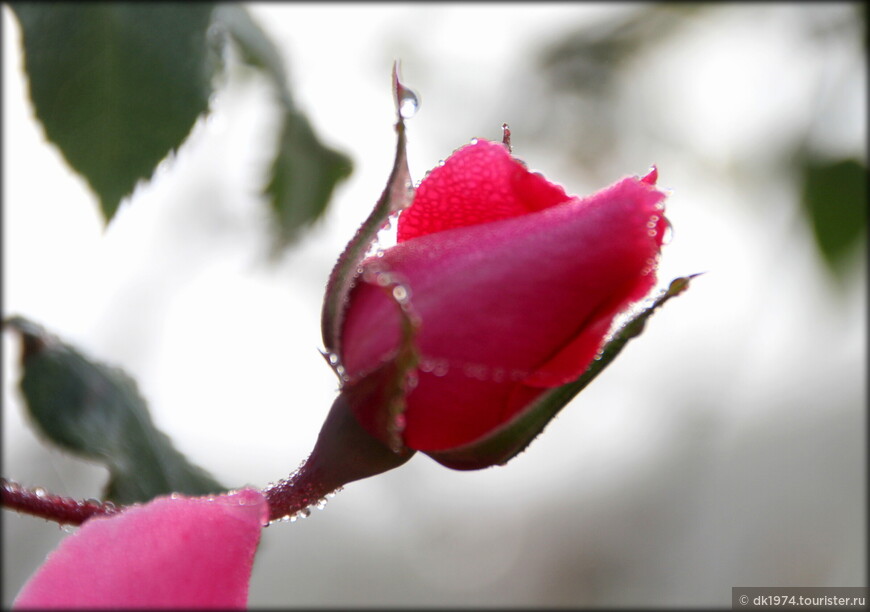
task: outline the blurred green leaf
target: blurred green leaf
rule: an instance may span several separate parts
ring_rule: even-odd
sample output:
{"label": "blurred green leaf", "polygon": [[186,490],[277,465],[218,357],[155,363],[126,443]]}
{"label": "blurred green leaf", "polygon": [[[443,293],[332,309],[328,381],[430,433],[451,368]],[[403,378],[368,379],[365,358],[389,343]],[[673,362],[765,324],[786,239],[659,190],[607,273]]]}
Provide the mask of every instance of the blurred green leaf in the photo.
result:
{"label": "blurred green leaf", "polygon": [[71,167],[84,176],[100,198],[102,212],[107,221],[113,217],[122,199],[130,194],[138,181],[150,178],[159,162],[182,143],[199,115],[206,111],[217,61],[205,42],[213,8],[212,3],[28,3],[10,4],[22,28],[25,63],[33,106],[49,140],[57,145]]}
{"label": "blurred green leaf", "polygon": [[271,179],[266,188],[266,193],[278,224],[277,247],[281,248],[295,240],[302,229],[319,218],[326,209],[333,191],[339,182],[350,175],[352,167],[350,160],[344,155],[326,147],[320,143],[307,118],[293,109],[285,110],[277,156],[271,168]]}
{"label": "blurred green leaf", "polygon": [[176,492],[191,495],[204,495],[227,490],[200,468],[190,463],[172,444],[169,438],[155,428],[145,402],[132,379],[120,369],[93,361],[75,349],[47,333],[41,326],[21,317],[12,317],[4,324],[21,335],[23,346],[22,359],[23,373],[20,385],[33,422],[49,441],[70,452],[106,465],[111,473],[104,498],[122,504],[148,501],[156,496]]}
{"label": "blurred green leaf", "polygon": [[584,95],[601,96],[610,95],[606,89],[618,74],[620,66],[642,52],[648,51],[655,45],[673,36],[690,23],[689,18],[708,10],[713,5],[670,3],[652,3],[635,6],[630,12],[618,14],[603,22],[583,25],[566,36],[551,43],[543,50],[540,60],[540,67],[548,74],[556,88],[569,89]]}
{"label": "blurred green leaf", "polygon": [[[276,248],[285,247],[298,237],[300,231],[323,215],[336,185],[350,174],[352,166],[348,157],[322,144],[307,119],[293,104],[280,52],[244,7],[237,4],[187,3],[26,3],[11,4],[22,28],[26,71],[29,79],[31,101],[49,139],[57,145],[72,168],[84,176],[99,197],[104,218],[110,221],[123,198],[131,194],[137,182],[151,177],[160,161],[181,145],[198,117],[207,111],[215,73],[223,68],[220,47],[228,41],[236,43],[243,61],[264,72],[274,82],[283,112],[277,151],[265,189],[277,225]],[[229,35],[218,39],[219,32]]]}
{"label": "blurred green leaf", "polygon": [[219,4],[214,13],[214,21],[217,26],[230,36],[237,46],[243,61],[249,65],[265,72],[277,87],[280,96],[286,99],[285,104],[292,105],[290,94],[283,61],[280,52],[268,36],[252,17],[245,6],[234,4]]}
{"label": "blurred green leaf", "polygon": [[[535,129],[525,137],[539,138],[563,149],[561,155],[568,156],[578,165],[597,172],[603,169],[625,140],[625,119],[620,111],[621,89],[630,67],[689,28],[711,10],[720,10],[721,6],[709,3],[635,3],[623,6],[600,19],[584,20],[575,28],[544,43],[537,55],[535,72],[541,79],[546,95],[535,97],[532,104],[521,106],[520,111]],[[646,116],[655,109],[646,107],[632,111]],[[521,138],[522,126],[517,126],[517,135]]]}
{"label": "blurred green leaf", "polygon": [[807,158],[802,167],[802,200],[803,208],[813,232],[820,254],[833,273],[840,274],[844,273],[843,263],[846,257],[858,243],[866,239],[867,207],[867,167],[856,159],[843,159],[832,161]]}
{"label": "blurred green leaf", "polygon": [[349,158],[321,143],[305,115],[296,109],[289,88],[280,52],[251,16],[245,7],[236,4],[220,5],[215,14],[215,21],[223,26],[238,47],[243,61],[261,70],[274,82],[283,111],[277,155],[270,169],[270,178],[265,189],[277,226],[275,250],[279,250],[294,241],[302,230],[318,219],[326,209],[335,187],[351,173],[352,165]]}
{"label": "blurred green leaf", "polygon": [[599,356],[578,379],[567,384],[548,390],[510,421],[483,437],[464,446],[446,451],[426,452],[430,457],[447,467],[459,470],[474,470],[505,463],[521,452],[542,432],[544,428],[560,411],[604,370],[618,355],[629,341],[641,335],[650,316],[670,299],[684,292],[698,274],[673,279],[667,290],[661,293],[650,305],[634,315],[616,331],[602,348]]}

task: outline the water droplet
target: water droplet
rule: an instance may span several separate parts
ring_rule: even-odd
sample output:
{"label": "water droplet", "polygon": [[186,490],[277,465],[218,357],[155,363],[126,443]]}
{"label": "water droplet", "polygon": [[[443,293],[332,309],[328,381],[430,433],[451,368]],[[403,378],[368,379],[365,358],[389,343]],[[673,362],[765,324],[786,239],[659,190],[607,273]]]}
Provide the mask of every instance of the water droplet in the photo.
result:
{"label": "water droplet", "polygon": [[337,354],[333,353],[329,353],[328,356],[329,363],[332,365],[337,365],[339,362],[339,358]]}
{"label": "water droplet", "polygon": [[400,84],[399,86],[398,99],[399,114],[405,119],[409,119],[415,115],[420,105],[419,99],[416,93],[412,90]]}
{"label": "water droplet", "polygon": [[479,140],[478,138],[473,138],[470,140],[470,144],[473,145],[474,145],[478,144]]}
{"label": "water droplet", "polygon": [[406,288],[402,285],[398,285],[393,288],[392,294],[395,299],[399,302],[405,302],[408,298],[408,292]]}
{"label": "water droplet", "polygon": [[449,365],[446,361],[440,360],[435,363],[432,373],[436,376],[441,377],[446,376],[449,370]]}
{"label": "water droplet", "polygon": [[40,487],[35,487],[37,488],[32,489],[33,494],[37,497],[41,499],[47,497],[47,492],[44,488]]}
{"label": "water droplet", "polygon": [[69,524],[61,524],[60,523],[59,528],[66,533],[71,534],[75,532],[76,530],[76,526]]}
{"label": "water droplet", "polygon": [[463,371],[466,376],[479,380],[486,380],[488,377],[488,369],[485,365],[477,364],[469,364],[464,367]]}
{"label": "water droplet", "polygon": [[673,239],[674,233],[673,227],[670,221],[666,217],[664,222],[666,223],[662,239],[662,244],[670,244]]}
{"label": "water droplet", "polygon": [[395,418],[395,426],[398,431],[404,431],[407,424],[406,418],[404,414],[398,414]]}

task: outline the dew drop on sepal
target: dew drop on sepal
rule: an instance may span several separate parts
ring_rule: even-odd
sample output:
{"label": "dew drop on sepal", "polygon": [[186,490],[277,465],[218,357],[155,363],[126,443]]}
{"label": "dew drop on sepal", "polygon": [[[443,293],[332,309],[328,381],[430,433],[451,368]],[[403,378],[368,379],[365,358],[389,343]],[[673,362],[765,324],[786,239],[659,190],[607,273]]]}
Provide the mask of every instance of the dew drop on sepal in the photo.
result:
{"label": "dew drop on sepal", "polygon": [[414,91],[402,85],[400,85],[398,96],[399,100],[398,101],[399,113],[403,119],[408,119],[414,116],[419,108],[420,104],[419,98]]}

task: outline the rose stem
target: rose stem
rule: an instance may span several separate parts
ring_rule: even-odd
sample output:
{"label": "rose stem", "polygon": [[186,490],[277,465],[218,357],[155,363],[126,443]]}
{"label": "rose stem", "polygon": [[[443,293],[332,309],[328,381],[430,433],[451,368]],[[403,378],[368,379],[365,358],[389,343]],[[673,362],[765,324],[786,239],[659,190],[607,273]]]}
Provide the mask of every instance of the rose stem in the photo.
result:
{"label": "rose stem", "polygon": [[2,506],[11,509],[57,522],[63,524],[79,525],[93,516],[98,515],[106,516],[118,512],[119,508],[109,502],[81,501],[49,493],[40,488],[29,489],[4,478],[0,478],[0,490],[2,490]]}

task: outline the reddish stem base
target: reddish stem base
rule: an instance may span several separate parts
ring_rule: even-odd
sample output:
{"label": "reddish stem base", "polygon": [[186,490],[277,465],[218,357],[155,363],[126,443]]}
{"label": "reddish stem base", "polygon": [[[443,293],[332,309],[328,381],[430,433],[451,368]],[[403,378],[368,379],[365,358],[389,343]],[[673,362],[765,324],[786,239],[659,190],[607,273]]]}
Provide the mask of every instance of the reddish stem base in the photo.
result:
{"label": "reddish stem base", "polygon": [[100,502],[93,500],[81,501],[49,493],[39,487],[33,488],[27,488],[15,482],[0,477],[0,492],[2,492],[2,506],[8,508],[64,524],[80,525],[86,520],[94,516],[108,516],[121,510],[110,502]]}

